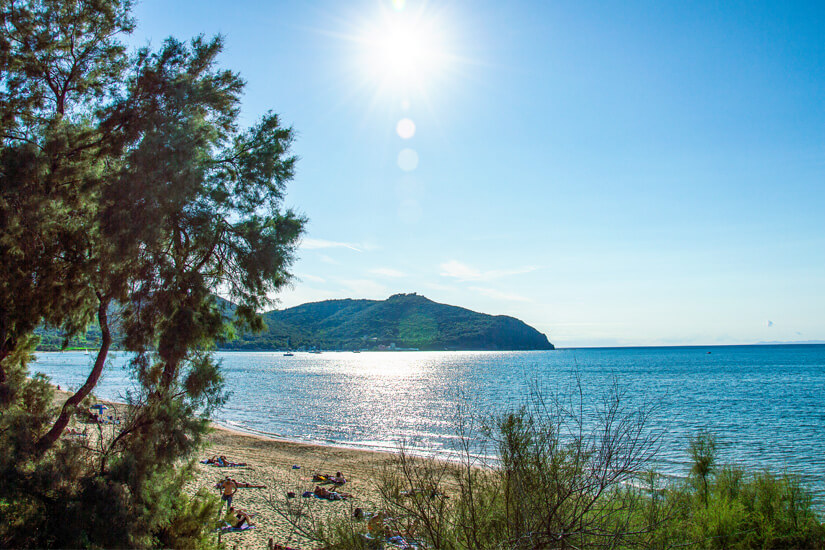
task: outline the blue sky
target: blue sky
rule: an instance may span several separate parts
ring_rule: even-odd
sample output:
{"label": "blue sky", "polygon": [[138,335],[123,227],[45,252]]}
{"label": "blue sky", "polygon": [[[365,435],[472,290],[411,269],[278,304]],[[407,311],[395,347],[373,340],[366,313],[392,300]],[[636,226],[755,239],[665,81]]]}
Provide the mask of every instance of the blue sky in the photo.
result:
{"label": "blue sky", "polygon": [[825,5],[821,2],[524,2],[462,1],[236,2],[143,0],[135,9],[139,27],[130,42],[158,46],[166,36],[225,35],[224,66],[240,72],[247,82],[243,116],[247,124],[271,109],[298,132],[294,151],[301,159],[286,202],[309,217],[308,231],[295,266],[296,284],[279,295],[282,307],[339,297],[382,299],[397,292],[417,292],[432,299],[488,313],[514,315],[541,330],[558,346],[708,344],[825,339]]}

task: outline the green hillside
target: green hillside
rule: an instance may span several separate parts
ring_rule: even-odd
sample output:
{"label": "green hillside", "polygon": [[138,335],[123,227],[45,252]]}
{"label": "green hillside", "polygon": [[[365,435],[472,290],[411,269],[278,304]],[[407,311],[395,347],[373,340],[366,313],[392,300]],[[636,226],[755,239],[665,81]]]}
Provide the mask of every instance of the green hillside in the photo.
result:
{"label": "green hillside", "polygon": [[[287,309],[273,311],[263,314],[268,329],[261,333],[242,333],[235,340],[219,343],[219,348],[229,350],[318,349],[370,350],[382,347],[413,348],[424,350],[538,350],[554,349],[546,336],[519,320],[508,316],[495,316],[478,313],[459,307],[437,303],[417,294],[397,294],[383,301],[343,299],[309,303]],[[41,338],[39,350],[59,350],[63,343],[63,337],[59,330],[42,328],[37,331]],[[97,348],[100,336],[99,328],[92,324],[86,334],[70,340],[68,348]],[[232,317],[235,305],[220,298],[216,298],[220,309],[228,317]],[[115,323],[115,347],[121,339]]]}
{"label": "green hillside", "polygon": [[269,330],[259,334],[245,334],[236,340],[221,345],[221,349],[294,349],[309,348],[332,349],[375,349],[381,346],[430,350],[545,350],[554,348],[546,336],[519,320],[508,316],[493,316],[474,312],[463,308],[437,303],[416,294],[397,294],[383,301],[343,299],[310,303],[283,310],[269,312],[264,315]]}

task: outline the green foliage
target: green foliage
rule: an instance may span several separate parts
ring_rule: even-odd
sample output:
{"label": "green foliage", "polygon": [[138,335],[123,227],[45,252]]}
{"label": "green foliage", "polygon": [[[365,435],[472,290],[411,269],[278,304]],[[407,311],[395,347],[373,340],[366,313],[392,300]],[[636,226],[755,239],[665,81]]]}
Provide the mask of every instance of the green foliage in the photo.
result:
{"label": "green foliage", "polygon": [[706,504],[702,487],[688,481],[673,487],[668,492],[667,498],[675,504],[673,515],[660,529],[662,536],[694,545],[699,548],[825,548],[825,528],[812,505],[810,493],[801,486],[798,478],[791,475],[775,475],[769,472],[748,472],[734,466],[726,465],[708,479],[708,499]]}
{"label": "green foliage", "polygon": [[[166,40],[158,51],[127,52],[120,39],[134,28],[129,0],[23,0],[0,0],[0,290],[5,295],[0,307],[0,508],[9,520],[0,524],[0,547],[205,547],[212,500],[184,495],[183,486],[191,476],[188,459],[201,445],[210,413],[225,400],[220,369],[211,354],[216,339],[227,333],[225,314],[213,294],[219,288],[238,304],[234,312],[238,325],[258,329],[263,324],[256,312],[269,303],[267,297],[285,283],[305,219],[281,206],[286,184],[294,174],[295,158],[288,153],[294,135],[270,112],[247,131],[237,127],[243,83],[238,75],[216,67],[222,39]],[[61,437],[67,425],[82,422],[113,342],[134,353],[131,367],[138,385],[129,398],[129,410],[117,430],[97,427],[95,437],[80,440]],[[58,408],[53,407],[53,392],[43,378],[26,379],[28,359],[38,339],[34,331],[39,325],[44,347],[93,347],[98,355],[85,383]]]}

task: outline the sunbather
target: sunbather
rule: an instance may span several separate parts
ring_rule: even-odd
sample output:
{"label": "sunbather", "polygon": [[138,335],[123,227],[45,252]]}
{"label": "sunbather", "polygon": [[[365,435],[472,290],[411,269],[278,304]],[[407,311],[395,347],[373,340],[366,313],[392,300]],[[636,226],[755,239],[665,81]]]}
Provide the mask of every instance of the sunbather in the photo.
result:
{"label": "sunbather", "polygon": [[346,493],[341,493],[333,491],[330,491],[324,487],[316,486],[313,492],[315,496],[321,498],[329,500],[344,500],[351,497],[353,495]]}
{"label": "sunbather", "polygon": [[254,525],[252,522],[249,514],[242,510],[237,510],[233,507],[230,507],[223,520],[233,529],[242,529],[245,525],[251,527]]}
{"label": "sunbather", "polygon": [[201,462],[207,464],[218,467],[234,467],[247,466],[247,463],[237,463],[229,461],[224,455],[218,456],[216,455]]}
{"label": "sunbather", "polygon": [[328,483],[332,483],[337,485],[341,485],[345,484],[347,480],[340,471],[333,475],[329,475],[317,473],[313,476],[313,481],[318,482]]}

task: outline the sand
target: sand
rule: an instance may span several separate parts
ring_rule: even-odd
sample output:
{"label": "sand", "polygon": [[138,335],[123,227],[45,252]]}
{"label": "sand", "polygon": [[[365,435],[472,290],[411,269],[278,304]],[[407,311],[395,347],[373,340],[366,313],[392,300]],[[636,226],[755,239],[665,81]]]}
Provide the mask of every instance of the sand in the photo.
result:
{"label": "sand", "polygon": [[[290,509],[299,511],[307,523],[319,518],[350,517],[356,506],[368,511],[376,509],[377,491],[375,484],[382,469],[394,459],[392,454],[326,446],[312,445],[254,436],[214,426],[214,431],[208,437],[208,447],[203,451],[204,459],[214,455],[224,455],[233,462],[245,462],[249,466],[221,468],[203,464],[197,464],[196,479],[190,489],[206,488],[216,495],[221,493],[213,486],[227,475],[240,482],[267,485],[266,489],[239,488],[233,499],[233,506],[257,514],[253,517],[256,529],[237,533],[223,533],[222,540],[231,548],[237,544],[238,548],[267,548],[270,537],[278,544],[302,549],[318,548],[282,516]],[[313,497],[304,499],[300,494],[318,485],[311,480],[315,472],[334,474],[340,470],[348,481],[340,490],[352,494],[352,498],[342,501],[329,501]],[[290,491],[296,493],[295,499],[288,499],[286,495]]]}

